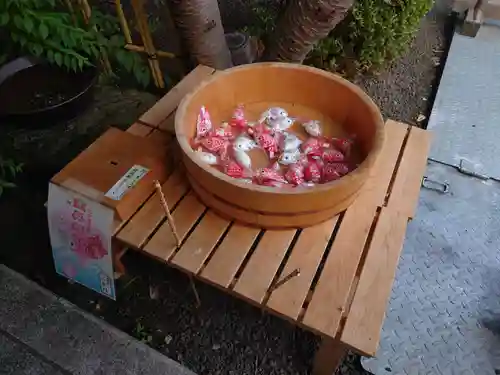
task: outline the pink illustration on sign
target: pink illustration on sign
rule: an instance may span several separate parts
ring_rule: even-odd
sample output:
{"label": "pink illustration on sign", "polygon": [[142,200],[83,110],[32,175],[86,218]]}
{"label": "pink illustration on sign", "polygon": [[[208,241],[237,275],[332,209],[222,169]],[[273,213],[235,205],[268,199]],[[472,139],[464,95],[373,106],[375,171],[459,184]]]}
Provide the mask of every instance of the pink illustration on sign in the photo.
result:
{"label": "pink illustration on sign", "polygon": [[[108,251],[103,241],[104,235],[96,228],[92,228],[92,212],[81,199],[76,198],[68,202],[69,207],[65,210],[58,213],[58,229],[63,238],[67,238],[71,249],[77,255],[81,265],[85,265],[86,261],[100,259],[107,255]],[[76,271],[70,268],[73,266],[65,265],[64,273],[71,277]]]}

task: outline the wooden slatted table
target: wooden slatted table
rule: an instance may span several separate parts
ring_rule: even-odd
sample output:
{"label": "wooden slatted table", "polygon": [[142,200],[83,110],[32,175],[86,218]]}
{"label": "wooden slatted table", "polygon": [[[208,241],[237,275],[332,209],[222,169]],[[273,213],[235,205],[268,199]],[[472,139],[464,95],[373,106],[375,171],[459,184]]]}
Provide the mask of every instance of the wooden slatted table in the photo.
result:
{"label": "wooden slatted table", "polygon": [[386,123],[387,140],[374,174],[364,188],[358,199],[344,212],[325,223],[301,230],[262,230],[246,227],[218,216],[199,201],[184,178],[178,158],[175,141],[172,135],[175,110],[181,98],[202,80],[215,72],[210,68],[199,66],[127,130],[140,136],[157,138],[170,148],[173,168],[171,174],[162,187],[170,206],[182,243],[181,248],[177,247],[158,197],[152,194],[129,220],[116,229],[115,239],[125,246],[141,251],[170,266],[178,268],[190,276],[204,281],[321,336],[322,343],[314,361],[314,374],[323,375],[332,374],[348,348],[368,357],[375,355],[396,268],[404,240],[407,222],[414,215],[430,143],[429,132],[392,121]]}

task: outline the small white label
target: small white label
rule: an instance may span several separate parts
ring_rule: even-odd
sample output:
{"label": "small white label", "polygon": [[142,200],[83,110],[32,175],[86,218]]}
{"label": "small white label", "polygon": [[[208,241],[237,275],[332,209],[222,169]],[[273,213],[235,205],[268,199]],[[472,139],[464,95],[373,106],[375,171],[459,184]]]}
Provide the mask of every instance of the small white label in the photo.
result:
{"label": "small white label", "polygon": [[150,170],[140,165],[135,165],[129,169],[125,175],[120,178],[114,185],[105,195],[107,197],[114,200],[119,200],[125,195],[127,191],[134,187]]}

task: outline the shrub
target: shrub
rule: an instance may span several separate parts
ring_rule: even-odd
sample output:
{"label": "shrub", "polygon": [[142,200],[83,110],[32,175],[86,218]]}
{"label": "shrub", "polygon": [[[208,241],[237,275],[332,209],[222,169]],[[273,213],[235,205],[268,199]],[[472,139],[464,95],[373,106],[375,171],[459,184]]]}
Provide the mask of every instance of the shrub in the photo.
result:
{"label": "shrub", "polygon": [[125,40],[120,33],[119,22],[116,17],[105,15],[96,10],[92,10],[92,16],[87,26],[80,12],[72,14],[65,10],[66,2],[62,0],[0,0],[0,34],[5,40],[2,50],[4,56],[13,57],[27,54],[44,59],[50,63],[63,67],[69,70],[78,71],[95,64],[103,53],[107,55],[118,71],[132,73],[139,83],[145,86],[149,83],[150,77],[149,70],[138,54],[124,50]]}
{"label": "shrub", "polygon": [[0,197],[1,197],[5,189],[12,188],[16,186],[11,180],[19,173],[22,171],[22,165],[18,164],[13,161],[9,159],[3,159],[0,154]]}
{"label": "shrub", "polygon": [[374,70],[380,67],[385,63],[402,54],[410,44],[413,37],[416,32],[423,17],[430,9],[432,5],[432,0],[358,0],[344,20],[323,40],[317,45],[310,55],[309,62],[322,68],[334,70],[344,70],[348,72]]}
{"label": "shrub", "polygon": [[[324,39],[316,46],[306,60],[306,63],[328,70],[343,70],[361,72],[359,71],[375,70],[394,58],[402,54],[409,45],[424,15],[428,12],[432,5],[433,0],[356,0],[354,6],[344,20]],[[282,0],[274,0],[274,6],[264,3],[253,7],[253,11],[256,21],[246,29],[252,34],[265,39],[272,31],[276,22],[276,18],[286,1]]]}

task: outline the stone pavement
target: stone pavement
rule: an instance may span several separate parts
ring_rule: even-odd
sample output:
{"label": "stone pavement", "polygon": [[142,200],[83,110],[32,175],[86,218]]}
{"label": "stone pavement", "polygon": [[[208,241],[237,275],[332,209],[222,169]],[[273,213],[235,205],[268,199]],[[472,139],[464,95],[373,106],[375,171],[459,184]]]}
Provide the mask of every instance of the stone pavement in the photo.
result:
{"label": "stone pavement", "polygon": [[86,375],[111,374],[172,375],[196,375],[179,364],[102,321],[86,313],[6,267],[0,264],[0,375],[64,375],[73,374]]}

